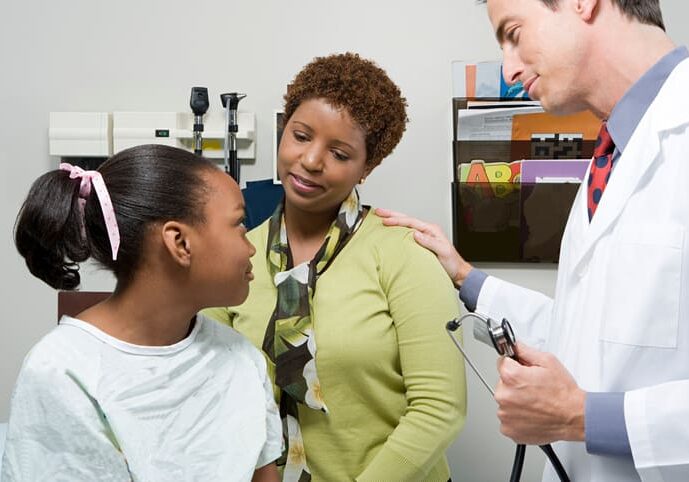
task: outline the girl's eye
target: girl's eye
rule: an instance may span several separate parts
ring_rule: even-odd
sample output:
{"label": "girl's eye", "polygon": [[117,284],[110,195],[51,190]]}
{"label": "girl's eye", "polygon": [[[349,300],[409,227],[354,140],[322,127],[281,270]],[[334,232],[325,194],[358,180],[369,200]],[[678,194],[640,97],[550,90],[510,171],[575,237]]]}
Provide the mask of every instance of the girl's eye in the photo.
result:
{"label": "girl's eye", "polygon": [[339,151],[335,150],[331,152],[333,153],[333,155],[337,160],[341,161],[345,161],[349,159],[349,156],[344,153],[343,153]]}

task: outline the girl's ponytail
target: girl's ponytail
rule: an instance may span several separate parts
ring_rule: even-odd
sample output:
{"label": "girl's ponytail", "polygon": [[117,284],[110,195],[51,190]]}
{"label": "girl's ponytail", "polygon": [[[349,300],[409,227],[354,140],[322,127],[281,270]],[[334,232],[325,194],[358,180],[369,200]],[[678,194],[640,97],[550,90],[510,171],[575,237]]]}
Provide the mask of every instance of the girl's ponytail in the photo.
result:
{"label": "girl's ponytail", "polygon": [[79,285],[80,280],[78,263],[88,259],[90,254],[88,244],[83,235],[83,221],[79,205],[79,180],[70,179],[68,171],[55,170],[42,175],[33,184],[17,218],[15,226],[15,244],[19,252],[25,259],[27,266],[32,274],[56,289],[73,290]]}

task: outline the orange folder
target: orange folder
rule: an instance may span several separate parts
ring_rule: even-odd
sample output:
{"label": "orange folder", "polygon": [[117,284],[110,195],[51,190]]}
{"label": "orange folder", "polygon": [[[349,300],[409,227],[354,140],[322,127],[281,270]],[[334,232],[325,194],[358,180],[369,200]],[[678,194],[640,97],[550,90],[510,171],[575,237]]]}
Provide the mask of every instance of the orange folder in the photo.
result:
{"label": "orange folder", "polygon": [[476,64],[467,64],[465,68],[466,80],[466,97],[473,98],[471,97],[476,97]]}
{"label": "orange folder", "polygon": [[569,115],[561,116],[545,113],[518,114],[513,116],[512,125],[512,141],[519,140],[531,141],[533,134],[559,134],[570,133],[583,135],[584,140],[596,140],[601,124],[601,120],[596,117],[589,111],[585,111],[580,113]]}

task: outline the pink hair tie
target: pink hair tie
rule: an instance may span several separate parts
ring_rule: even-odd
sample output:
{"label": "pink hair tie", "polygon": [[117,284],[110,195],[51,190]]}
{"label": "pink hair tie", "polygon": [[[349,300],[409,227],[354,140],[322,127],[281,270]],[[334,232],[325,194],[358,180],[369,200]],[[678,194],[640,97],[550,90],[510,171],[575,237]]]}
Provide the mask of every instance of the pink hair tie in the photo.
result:
{"label": "pink hair tie", "polygon": [[112,259],[116,261],[120,242],[120,236],[113,206],[108,192],[101,174],[97,171],[90,170],[86,171],[79,167],[66,163],[62,163],[58,166],[60,170],[68,171],[70,179],[80,179],[79,202],[82,214],[82,232],[85,237],[84,222],[84,206],[93,186],[95,190],[102,210],[107,231],[112,251]]}

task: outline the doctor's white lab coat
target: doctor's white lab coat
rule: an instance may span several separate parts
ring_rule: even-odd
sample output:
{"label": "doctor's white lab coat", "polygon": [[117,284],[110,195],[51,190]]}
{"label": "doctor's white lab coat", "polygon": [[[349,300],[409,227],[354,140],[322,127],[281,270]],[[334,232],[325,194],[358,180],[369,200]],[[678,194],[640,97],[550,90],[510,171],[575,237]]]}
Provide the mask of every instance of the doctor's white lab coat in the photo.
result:
{"label": "doctor's white lab coat", "polygon": [[[593,392],[625,392],[624,412],[633,459],[587,454],[584,443],[561,442],[553,445],[573,481],[689,481],[689,60],[685,60],[675,68],[636,129],[616,166],[593,219],[589,225],[586,202],[586,183],[582,183],[569,217],[562,243],[555,299],[490,277],[485,281],[478,300],[477,311],[498,320],[506,317],[514,326],[517,337],[557,356],[572,374],[582,389]],[[559,480],[547,463],[543,480]]]}

